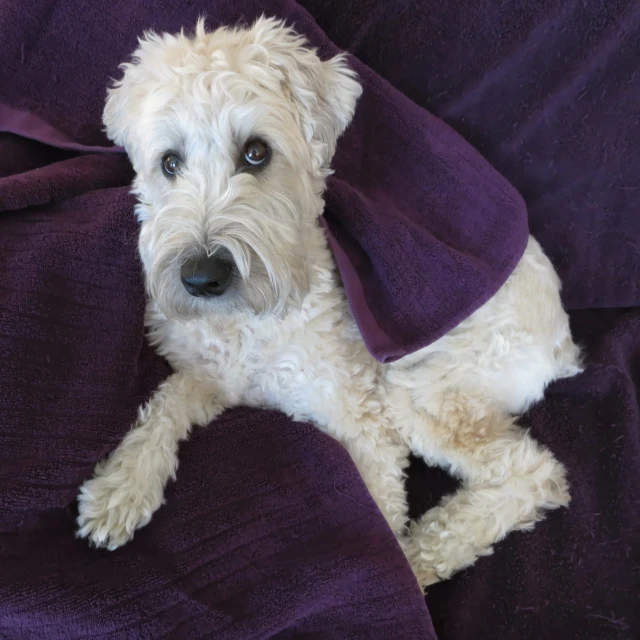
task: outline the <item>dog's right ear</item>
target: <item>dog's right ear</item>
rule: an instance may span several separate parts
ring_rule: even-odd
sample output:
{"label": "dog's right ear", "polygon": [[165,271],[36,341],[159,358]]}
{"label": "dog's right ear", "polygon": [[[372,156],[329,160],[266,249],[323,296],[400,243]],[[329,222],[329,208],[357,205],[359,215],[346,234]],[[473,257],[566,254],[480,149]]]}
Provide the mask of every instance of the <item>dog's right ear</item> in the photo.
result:
{"label": "dog's right ear", "polygon": [[128,151],[130,144],[130,133],[134,117],[134,107],[136,100],[136,95],[133,89],[136,85],[134,78],[138,61],[135,56],[139,52],[135,52],[133,61],[120,66],[124,73],[122,78],[113,82],[111,87],[107,91],[107,98],[102,118],[107,136],[117,145],[125,147]]}
{"label": "dog's right ear", "polygon": [[127,91],[124,87],[124,79],[115,81],[108,90],[106,102],[102,118],[106,133],[109,139],[117,145],[127,148],[128,134],[131,124],[129,121],[129,109],[130,101],[127,95]]}
{"label": "dog's right ear", "polygon": [[131,61],[120,65],[123,75],[119,80],[114,80],[111,86],[107,91],[107,98],[102,118],[108,138],[116,144],[124,147],[131,157],[133,141],[131,133],[141,117],[143,104],[150,93],[148,79],[140,67],[140,62],[157,54],[159,47],[169,36],[161,36],[148,30],[138,41],[139,46],[132,56]]}

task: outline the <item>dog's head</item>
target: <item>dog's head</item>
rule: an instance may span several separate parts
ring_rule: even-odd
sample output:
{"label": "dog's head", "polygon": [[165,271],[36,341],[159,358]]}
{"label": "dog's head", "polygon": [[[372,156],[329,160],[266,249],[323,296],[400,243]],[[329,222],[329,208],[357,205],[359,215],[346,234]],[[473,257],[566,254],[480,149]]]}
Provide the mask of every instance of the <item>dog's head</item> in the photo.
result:
{"label": "dog's head", "polygon": [[321,196],[337,140],[351,120],[361,88],[342,55],[322,62],[304,39],[275,19],[261,18],[247,30],[222,28],[208,34],[200,20],[193,36],[145,34],[131,62],[123,65],[124,75],[109,91],[103,119],[110,139],[126,148],[136,172],[134,191],[138,198],[137,214],[141,224],[139,247],[150,294],[167,315],[186,317],[198,312],[244,309],[259,313],[281,311],[305,297],[310,266],[306,240],[322,209]]}

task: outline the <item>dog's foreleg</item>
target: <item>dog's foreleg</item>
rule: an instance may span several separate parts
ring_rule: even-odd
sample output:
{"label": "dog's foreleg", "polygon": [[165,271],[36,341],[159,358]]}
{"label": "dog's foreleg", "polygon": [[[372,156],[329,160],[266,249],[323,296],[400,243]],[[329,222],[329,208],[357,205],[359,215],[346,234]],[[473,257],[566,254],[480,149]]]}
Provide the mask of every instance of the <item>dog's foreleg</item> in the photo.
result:
{"label": "dog's foreleg", "polygon": [[176,475],[178,443],[188,437],[192,425],[206,425],[224,410],[214,388],[185,373],[175,373],[161,385],[147,404],[140,409],[137,422],[115,451],[104,461],[96,466],[94,477],[82,485],[79,496],[78,536],[86,538],[94,545],[114,550],[132,538],[136,529],[145,526],[162,503],[166,483]]}

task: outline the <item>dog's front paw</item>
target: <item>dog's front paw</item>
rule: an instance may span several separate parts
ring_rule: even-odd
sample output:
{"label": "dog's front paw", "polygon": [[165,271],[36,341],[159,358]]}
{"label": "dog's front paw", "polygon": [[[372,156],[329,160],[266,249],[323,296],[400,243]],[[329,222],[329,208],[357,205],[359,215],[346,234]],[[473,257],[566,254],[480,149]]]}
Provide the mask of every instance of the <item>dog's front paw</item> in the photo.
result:
{"label": "dog's front paw", "polygon": [[82,485],[78,498],[79,514],[77,520],[78,527],[77,536],[88,539],[94,546],[114,550],[131,540],[136,530],[148,524],[154,512],[161,506],[163,498],[161,490],[149,486],[146,478],[135,477],[135,472],[125,473],[122,467],[114,469],[112,463],[105,465],[98,465],[95,476]]}

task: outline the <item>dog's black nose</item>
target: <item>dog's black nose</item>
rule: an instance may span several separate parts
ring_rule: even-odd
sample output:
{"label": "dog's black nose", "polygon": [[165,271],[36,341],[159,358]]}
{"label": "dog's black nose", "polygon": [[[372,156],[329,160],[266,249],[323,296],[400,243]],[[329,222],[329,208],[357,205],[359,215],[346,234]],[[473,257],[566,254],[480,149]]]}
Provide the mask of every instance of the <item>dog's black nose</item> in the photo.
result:
{"label": "dog's black nose", "polygon": [[181,280],[188,293],[197,297],[209,297],[222,295],[227,289],[231,281],[233,265],[230,260],[215,256],[204,256],[186,261],[181,268]]}

